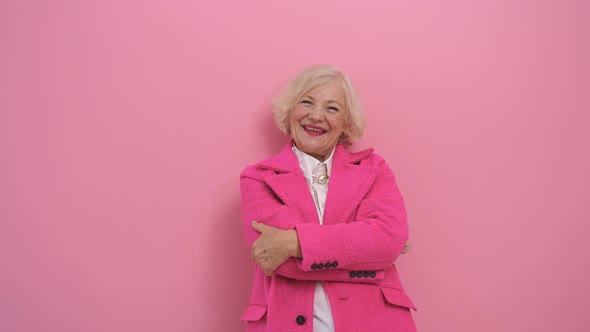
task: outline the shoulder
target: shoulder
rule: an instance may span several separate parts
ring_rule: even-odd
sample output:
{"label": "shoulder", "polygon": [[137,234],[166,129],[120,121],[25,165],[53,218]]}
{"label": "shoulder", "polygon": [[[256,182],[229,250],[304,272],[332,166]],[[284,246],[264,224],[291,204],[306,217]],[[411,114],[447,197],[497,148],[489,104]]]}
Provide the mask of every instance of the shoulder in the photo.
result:
{"label": "shoulder", "polygon": [[349,154],[351,159],[350,160],[352,164],[367,167],[376,171],[378,175],[378,179],[385,178],[395,178],[394,172],[390,166],[386,161],[384,157],[374,152],[374,149],[370,148],[365,150]]}
{"label": "shoulder", "polygon": [[296,156],[295,155],[292,150],[292,141],[287,142],[279,153],[271,157],[262,160],[254,164],[248,166],[242,171],[241,176],[266,173],[286,173],[291,172],[299,168]]}
{"label": "shoulder", "polygon": [[373,147],[368,149],[351,153],[349,153],[349,162],[354,164],[368,166],[379,166],[385,162],[384,158],[379,155],[375,153]]}
{"label": "shoulder", "polygon": [[249,165],[248,165],[241,171],[240,176],[241,178],[246,177],[252,177],[256,178],[261,176],[264,172],[266,169],[263,165],[269,160],[272,158],[267,158],[256,163]]}
{"label": "shoulder", "polygon": [[247,166],[240,172],[241,177],[263,177],[266,173],[271,174],[291,172],[294,167],[298,167],[294,154],[290,154],[289,152],[281,151],[281,153],[271,157],[263,159],[256,163]]}

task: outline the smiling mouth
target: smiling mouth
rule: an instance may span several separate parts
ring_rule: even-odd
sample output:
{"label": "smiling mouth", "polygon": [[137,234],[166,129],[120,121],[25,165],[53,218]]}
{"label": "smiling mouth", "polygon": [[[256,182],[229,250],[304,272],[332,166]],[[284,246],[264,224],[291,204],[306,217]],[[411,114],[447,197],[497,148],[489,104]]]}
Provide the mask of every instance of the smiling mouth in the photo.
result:
{"label": "smiling mouth", "polygon": [[327,130],[315,126],[303,125],[304,130],[310,134],[314,135],[321,135],[327,132]]}

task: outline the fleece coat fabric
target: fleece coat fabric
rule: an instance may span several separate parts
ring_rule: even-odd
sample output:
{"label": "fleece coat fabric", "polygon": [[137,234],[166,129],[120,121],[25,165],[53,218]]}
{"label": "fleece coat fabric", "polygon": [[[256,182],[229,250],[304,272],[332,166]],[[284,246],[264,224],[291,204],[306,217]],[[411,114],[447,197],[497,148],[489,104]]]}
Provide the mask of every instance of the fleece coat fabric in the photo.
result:
{"label": "fleece coat fabric", "polygon": [[396,183],[394,174],[384,160],[370,149],[355,153],[348,153],[341,144],[335,148],[323,223],[320,226],[314,202],[295,155],[291,150],[292,140],[275,156],[245,168],[240,175],[243,226],[247,242],[250,247],[259,235],[250,225],[253,220],[282,229],[296,229],[299,239],[303,258],[290,258],[278,268],[270,278],[256,265],[249,304],[241,318],[246,323],[248,332],[269,331],[286,332],[291,331],[312,332],[315,283],[320,280],[329,299],[336,332],[365,331],[416,332],[410,309],[417,309],[404,291],[394,263],[408,239],[408,226],[403,198]]}

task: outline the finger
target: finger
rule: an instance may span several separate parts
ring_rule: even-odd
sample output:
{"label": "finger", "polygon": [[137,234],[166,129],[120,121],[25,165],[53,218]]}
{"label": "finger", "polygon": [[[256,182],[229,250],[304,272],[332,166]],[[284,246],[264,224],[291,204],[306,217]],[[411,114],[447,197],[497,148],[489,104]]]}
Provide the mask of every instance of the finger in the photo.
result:
{"label": "finger", "polygon": [[264,232],[267,228],[268,230],[268,226],[262,223],[259,223],[255,221],[252,221],[252,228],[256,231],[260,233]]}
{"label": "finger", "polygon": [[407,253],[410,249],[412,245],[409,241],[407,241],[402,251],[402,255],[403,254]]}
{"label": "finger", "polygon": [[260,233],[263,232],[260,229],[259,223],[255,221],[252,221],[251,225],[254,230]]}
{"label": "finger", "polygon": [[258,263],[264,260],[263,255],[265,254],[258,250],[254,250],[252,253],[252,258]]}
{"label": "finger", "polygon": [[272,276],[274,273],[274,269],[275,271],[274,267],[273,269],[269,261],[265,261],[261,266],[266,276]]}
{"label": "finger", "polygon": [[255,249],[251,251],[251,255],[252,259],[256,262],[260,262],[266,259],[265,256],[266,255],[263,251],[258,248],[255,248]]}
{"label": "finger", "polygon": [[266,267],[263,260],[262,259],[258,257],[254,257],[254,262],[259,266],[261,267],[259,268],[265,269]]}
{"label": "finger", "polygon": [[253,259],[255,258],[255,249],[257,248],[257,244],[258,240],[254,241],[254,242],[251,247],[250,257]]}
{"label": "finger", "polygon": [[262,267],[266,267],[264,266],[263,266],[266,259],[265,256],[265,254],[259,250],[253,250],[252,253],[252,258],[254,261],[256,263]]}

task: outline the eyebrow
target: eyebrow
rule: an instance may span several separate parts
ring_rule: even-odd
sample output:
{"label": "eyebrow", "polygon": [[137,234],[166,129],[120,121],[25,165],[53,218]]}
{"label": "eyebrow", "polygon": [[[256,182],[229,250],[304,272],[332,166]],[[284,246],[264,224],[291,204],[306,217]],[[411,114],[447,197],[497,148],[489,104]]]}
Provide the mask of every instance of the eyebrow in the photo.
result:
{"label": "eyebrow", "polygon": [[[343,107],[343,105],[339,102],[335,100],[328,100],[327,103],[335,103],[339,105],[341,106],[339,107]],[[308,95],[304,95],[303,98],[307,98],[313,100],[311,101],[315,101],[315,98],[311,97],[313,96]]]}

